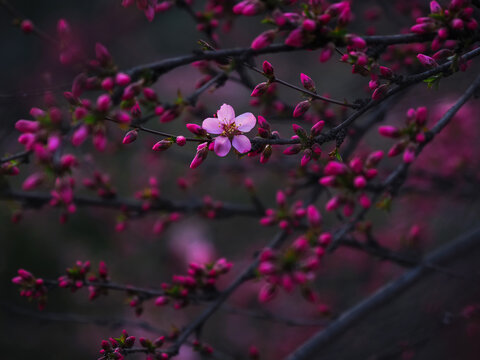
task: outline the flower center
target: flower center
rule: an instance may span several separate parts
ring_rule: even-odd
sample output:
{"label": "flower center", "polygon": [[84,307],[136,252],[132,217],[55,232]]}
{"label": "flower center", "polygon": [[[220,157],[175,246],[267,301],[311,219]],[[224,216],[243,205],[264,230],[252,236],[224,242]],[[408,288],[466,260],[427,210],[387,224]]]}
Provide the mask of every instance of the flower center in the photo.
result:
{"label": "flower center", "polygon": [[229,124],[223,124],[223,133],[220,135],[227,137],[231,139],[234,135],[236,135],[240,134],[240,130],[239,132],[238,128],[237,124],[233,123]]}

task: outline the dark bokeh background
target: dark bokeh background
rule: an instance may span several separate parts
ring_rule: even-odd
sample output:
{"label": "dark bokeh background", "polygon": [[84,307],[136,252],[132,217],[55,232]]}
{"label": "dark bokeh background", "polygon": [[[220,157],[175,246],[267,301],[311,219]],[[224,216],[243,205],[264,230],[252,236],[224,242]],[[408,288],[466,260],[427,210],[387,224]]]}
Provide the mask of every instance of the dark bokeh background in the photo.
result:
{"label": "dark bokeh background", "polygon": [[[202,306],[182,311],[155,308],[151,302],[146,305],[145,314],[138,320],[119,293],[90,302],[84,289],[77,294],[55,290],[50,293],[46,311],[40,313],[22,298],[10,281],[18,268],[23,267],[45,278],[55,278],[78,259],[91,261],[95,269],[100,259],[108,263],[113,280],[134,285],[157,287],[174,273],[182,273],[186,267],[191,241],[201,247],[195,254],[215,254],[235,261],[234,274],[240,272],[253,252],[265,245],[276,229],[261,228],[252,218],[206,221],[196,216],[189,217],[160,236],[151,235],[151,227],[155,217],[132,222],[124,233],[114,232],[116,211],[81,209],[63,226],[58,223],[59,211],[49,208],[28,210],[18,225],[10,223],[11,212],[19,208],[17,203],[1,201],[0,206],[0,341],[1,359],[93,359],[99,348],[100,340],[118,334],[125,327],[132,335],[156,337],[138,323],[145,320],[160,329],[170,330],[172,326],[183,326]],[[120,69],[126,69],[135,65],[191,52],[201,37],[187,14],[177,9],[161,14],[150,24],[136,8],[123,9],[115,0],[67,1],[40,1],[15,1],[14,6],[47,33],[54,34],[57,20],[64,17],[68,20],[87,57],[92,57],[95,41],[107,45]],[[122,132],[111,127],[109,137],[114,145],[104,155],[93,151],[91,157],[85,157],[77,150],[77,155],[89,166],[75,174],[80,180],[96,168],[110,173],[120,195],[131,198],[135,191],[146,186],[149,176],[157,176],[163,195],[178,199],[200,198],[207,193],[216,199],[247,203],[242,181],[246,172],[257,182],[261,199],[272,206],[276,189],[287,184],[283,169],[297,165],[289,158],[274,172],[247,159],[241,164],[232,157],[225,159],[210,157],[204,165],[195,188],[184,194],[176,185],[176,176],[192,176],[188,166],[195,152],[194,146],[172,148],[168,154],[153,154],[148,150],[153,138],[146,138],[126,149],[119,147]],[[48,89],[61,98],[62,92],[69,89],[76,72],[58,65],[56,49],[34,36],[27,36],[11,25],[11,16],[0,7],[0,43],[3,49],[0,61],[0,155],[20,150],[13,125],[17,119],[28,118],[29,107],[42,105],[43,90]],[[468,195],[461,198],[454,189],[446,188],[440,196],[423,200],[422,194],[405,196],[389,215],[377,211],[371,216],[387,244],[400,249],[402,235],[418,221],[424,225],[423,248],[430,249],[479,224],[478,197]],[[283,325],[240,317],[221,310],[205,328],[205,338],[219,350],[244,359],[248,345],[257,344],[267,360],[277,358],[297,346],[318,328],[290,328]],[[351,305],[379,286],[401,273],[400,269],[345,250],[340,250],[326,262],[317,287],[322,298],[337,313]],[[348,65],[333,60],[320,65],[317,51],[261,57],[257,61],[270,60],[280,78],[298,84],[301,71],[315,79],[319,92],[327,92],[336,98],[354,99],[366,96],[364,92],[368,79],[351,75]],[[428,104],[433,108],[452,101],[473,77],[467,73],[442,82],[440,91],[428,90],[422,84],[389,105],[389,122],[402,121],[407,108]],[[214,112],[224,102],[231,104],[238,112],[255,111],[248,104],[250,91],[238,85],[230,84],[214,93],[203,95],[204,117]],[[193,82],[200,77],[191,66],[178,68],[160,79],[154,87],[166,102],[173,102],[179,88],[185,95],[194,91]],[[221,34],[222,47],[248,46],[252,38],[261,31],[260,18],[241,18],[229,34]],[[296,294],[284,296],[266,308],[294,317],[322,320],[319,313]],[[395,33],[412,22],[409,18],[398,16],[391,7],[379,1],[378,5],[384,17],[377,25],[379,33]],[[260,308],[255,299],[260,284],[253,284],[236,296],[232,303],[238,306]],[[367,27],[362,18],[363,10],[377,2],[354,3],[357,20],[352,30],[362,34]],[[368,136],[370,148],[387,148],[392,143],[380,141],[373,130]],[[283,88],[279,94],[292,105],[300,100],[299,95]],[[161,129],[185,134],[183,119]],[[36,165],[31,164],[10,185],[16,189]],[[289,134],[289,122],[272,121],[282,133]],[[383,168],[387,171],[393,168],[397,162],[388,161]],[[471,116],[478,117],[478,106],[469,108]],[[184,359],[197,358],[184,349]],[[336,222],[327,216],[326,227]],[[190,117],[189,121],[201,122],[201,117]],[[256,83],[262,80],[255,74],[251,74]],[[156,119],[151,127],[161,128]],[[478,127],[470,131],[478,134]]]}

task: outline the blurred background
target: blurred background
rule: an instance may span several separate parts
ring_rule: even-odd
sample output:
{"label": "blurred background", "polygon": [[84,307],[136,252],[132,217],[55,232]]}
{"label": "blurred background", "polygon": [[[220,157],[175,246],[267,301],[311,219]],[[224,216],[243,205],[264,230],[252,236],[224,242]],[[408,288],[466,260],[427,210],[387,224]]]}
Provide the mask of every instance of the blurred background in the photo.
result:
{"label": "blurred background", "polygon": [[[41,209],[25,209],[21,222],[13,224],[10,216],[21,207],[17,202],[1,200],[0,205],[0,343],[3,359],[88,359],[97,357],[101,339],[119,335],[126,328],[131,335],[155,338],[159,330],[171,331],[186,324],[205,305],[196,305],[180,311],[167,307],[157,308],[149,301],[142,316],[137,317],[119,292],[90,302],[85,288],[74,294],[64,290],[51,290],[46,310],[39,312],[35,305],[18,296],[18,289],[10,282],[18,268],[24,268],[43,278],[55,279],[77,260],[91,260],[95,270],[100,260],[107,262],[112,280],[121,283],[157,288],[174,274],[184,273],[189,262],[224,257],[235,263],[232,271],[220,284],[221,289],[247,265],[255,252],[265,246],[277,229],[261,227],[256,218],[242,217],[210,220],[192,213],[160,235],[152,234],[153,223],[165,214],[154,214],[128,222],[124,232],[115,232],[115,225],[121,213],[117,210],[81,208],[64,224],[59,224],[59,210],[46,206]],[[395,250],[425,252],[478,225],[480,216],[478,198],[478,105],[476,101],[463,109],[447,132],[428,148],[413,168],[414,176],[390,212],[375,210],[368,216],[380,241]],[[173,147],[166,153],[154,153],[149,150],[157,138],[146,135],[128,148],[121,146],[123,131],[112,126],[108,130],[109,145],[106,153],[97,153],[89,144],[73,151],[84,165],[75,174],[79,194],[96,196],[82,187],[81,181],[97,170],[109,174],[120,198],[133,198],[135,192],[147,186],[150,176],[158,180],[161,195],[171,199],[197,201],[207,195],[217,200],[249,205],[248,194],[243,185],[246,175],[254,180],[260,198],[268,208],[274,205],[276,189],[290,187],[293,181],[284,174],[297,168],[300,159],[283,157],[278,149],[267,166],[258,164],[258,158],[238,160],[232,155],[226,158],[210,156],[197,172],[188,167],[195,153],[195,146]],[[39,2],[17,0],[12,2],[16,9],[46,33],[54,35],[57,21],[63,17],[70,23],[74,36],[86,57],[93,58],[95,42],[100,42],[107,47],[120,69],[189,53],[198,48],[197,41],[204,38],[186,12],[175,8],[149,22],[135,7],[123,8],[120,1],[109,0],[61,1],[46,0]],[[296,290],[293,294],[282,293],[273,302],[263,306],[258,304],[257,296],[261,283],[246,284],[206,326],[203,336],[219,353],[219,358],[247,358],[248,346],[256,345],[264,359],[278,359],[294,349],[331,318],[317,307],[306,302]],[[0,152],[2,156],[20,151],[14,124],[19,119],[30,119],[29,108],[44,106],[43,97],[46,91],[53,93],[61,105],[63,92],[69,89],[78,70],[60,66],[56,48],[38,37],[24,34],[12,24],[12,16],[0,6],[0,43],[3,49],[0,59]],[[322,300],[334,317],[403,272],[402,268],[344,248],[326,258],[315,286]],[[277,77],[300,86],[300,73],[307,73],[316,83],[318,92],[351,101],[370,97],[366,89],[369,79],[351,73],[349,65],[339,62],[336,56],[324,65],[318,62],[319,50],[257,57],[257,66],[267,59],[273,64]],[[408,107],[429,106],[429,124],[433,124],[464,90],[479,69],[475,63],[467,72],[442,80],[438,91],[421,84],[389,102],[386,123],[402,124]],[[375,31],[379,34],[396,34],[411,25],[414,10],[427,7],[429,2],[354,1],[353,8],[356,18],[349,31],[360,34]],[[251,90],[229,81],[223,88],[202,95],[197,109],[168,124],[161,124],[154,118],[148,125],[159,130],[186,135],[185,122],[201,123],[224,103],[232,105],[238,114],[249,111],[257,115],[265,111],[249,105]],[[163,102],[174,103],[178,91],[185,95],[191,94],[200,75],[193,66],[183,66],[161,77],[154,87]],[[244,17],[237,20],[229,33],[220,31],[220,47],[248,47],[255,36],[267,28],[260,23],[261,17]],[[232,307],[260,313],[276,312],[307,321],[318,321],[318,325],[293,327],[232,312]],[[360,146],[362,152],[390,148],[391,140],[379,139],[375,126]],[[23,180],[37,165],[22,165],[19,177],[0,180],[0,185],[19,189]],[[284,137],[290,136],[292,118],[268,118]],[[302,99],[298,93],[281,87],[279,97],[292,107]],[[424,170],[446,179],[442,186],[434,187],[421,177]],[[421,225],[421,236],[413,247],[405,242],[413,225]],[[387,159],[381,166],[381,175],[385,177],[398,163],[398,159]],[[181,353],[181,359],[200,359],[186,346]],[[325,215],[325,230],[339,224],[334,217]],[[379,14],[377,21],[366,21],[365,12],[372,9]],[[299,190],[290,201],[307,197],[308,190]],[[459,302],[451,312],[458,312],[474,295]],[[446,164],[444,149],[449,149],[453,164]],[[178,186],[178,177],[191,185],[185,190]],[[249,73],[255,84],[264,80],[257,74]],[[317,204],[322,209],[328,197],[324,193]],[[344,116],[338,108],[332,107],[337,118]],[[333,145],[326,145],[325,154],[333,150]],[[389,323],[387,315],[378,322]],[[203,8],[200,0],[194,7]]]}

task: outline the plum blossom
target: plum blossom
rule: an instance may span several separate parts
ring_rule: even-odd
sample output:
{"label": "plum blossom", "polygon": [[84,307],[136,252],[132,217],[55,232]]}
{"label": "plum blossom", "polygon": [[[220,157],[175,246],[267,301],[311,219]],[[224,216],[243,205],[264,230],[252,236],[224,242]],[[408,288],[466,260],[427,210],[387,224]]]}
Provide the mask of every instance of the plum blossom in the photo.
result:
{"label": "plum blossom", "polygon": [[235,117],[234,108],[224,103],[217,112],[217,117],[205,119],[202,124],[202,128],[211,134],[219,134],[214,141],[214,150],[217,155],[223,157],[227,155],[230,150],[232,145],[240,153],[245,153],[251,150],[251,141],[242,133],[248,132],[256,125],[256,117],[251,113],[245,113]]}

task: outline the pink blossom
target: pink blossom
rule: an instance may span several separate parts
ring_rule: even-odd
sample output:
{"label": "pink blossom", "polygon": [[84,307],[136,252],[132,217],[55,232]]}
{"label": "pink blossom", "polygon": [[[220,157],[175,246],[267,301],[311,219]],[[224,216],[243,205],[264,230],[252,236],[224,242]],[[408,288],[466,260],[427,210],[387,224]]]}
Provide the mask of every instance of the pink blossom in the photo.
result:
{"label": "pink blossom", "polygon": [[240,153],[245,153],[251,151],[251,144],[249,139],[242,133],[251,131],[256,123],[256,117],[251,113],[245,113],[235,117],[234,108],[224,103],[217,112],[217,117],[205,119],[202,124],[202,128],[211,134],[220,134],[215,138],[214,145],[214,150],[217,155],[222,157],[227,155],[230,150],[232,145]]}

